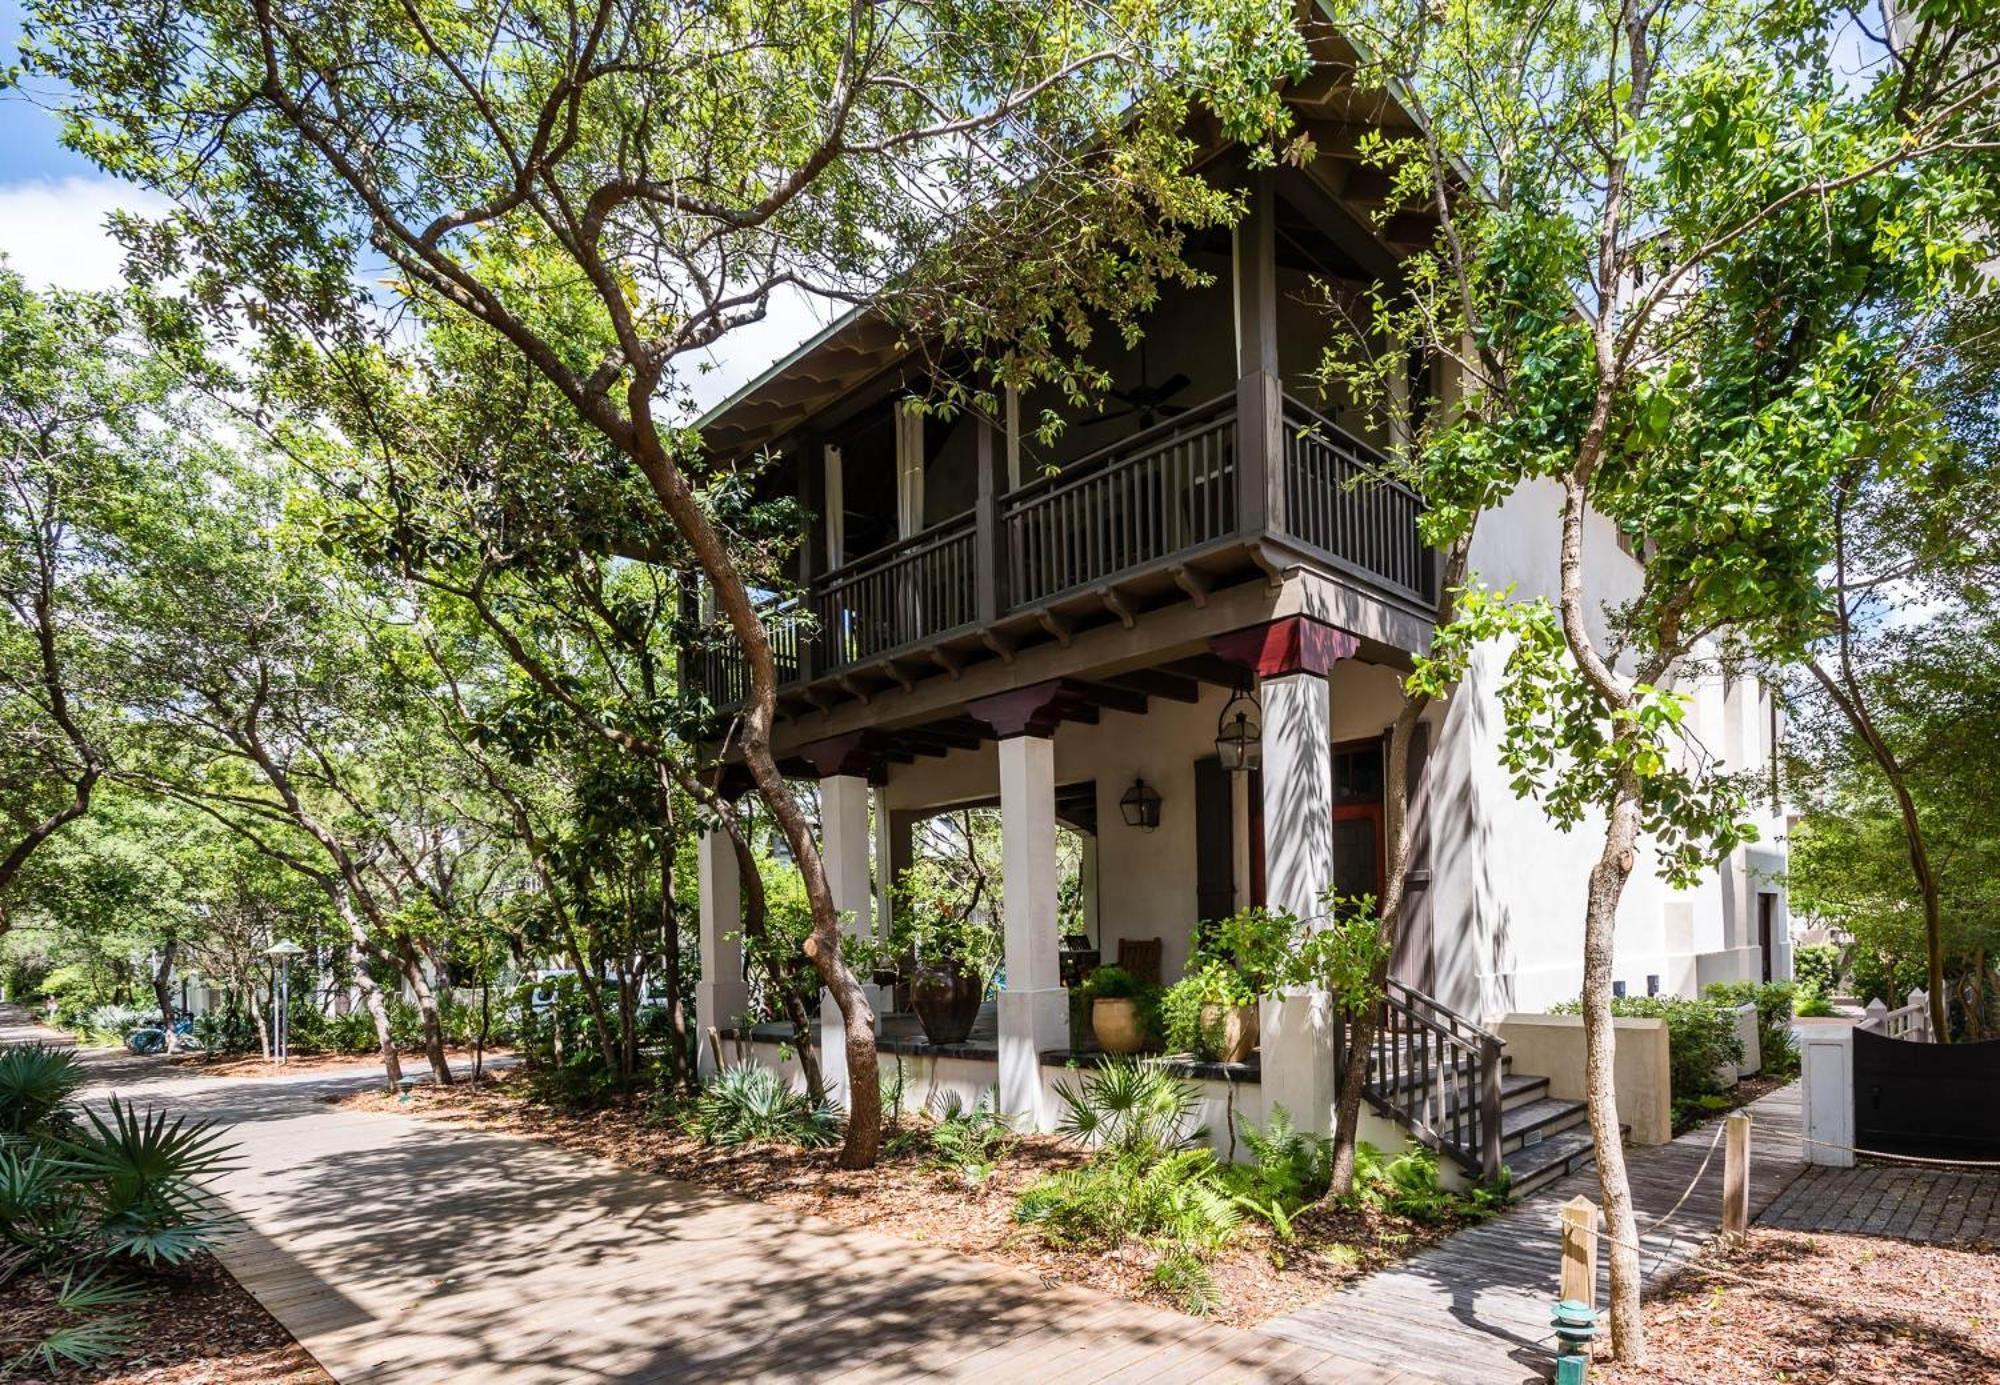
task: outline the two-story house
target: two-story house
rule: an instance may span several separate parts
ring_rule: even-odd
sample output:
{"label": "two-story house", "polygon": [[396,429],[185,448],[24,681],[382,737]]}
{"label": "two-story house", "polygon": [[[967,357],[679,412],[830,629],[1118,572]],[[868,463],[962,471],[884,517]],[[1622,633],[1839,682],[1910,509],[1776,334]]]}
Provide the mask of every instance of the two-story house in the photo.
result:
{"label": "two-story house", "polygon": [[[777,751],[788,772],[816,780],[834,899],[860,933],[875,933],[918,817],[968,805],[998,805],[1004,846],[1005,969],[990,1030],[944,1053],[885,1019],[882,1046],[914,1065],[919,1084],[998,1089],[1001,1108],[1046,1124],[1050,1084],[1073,1048],[1059,962],[1055,824],[1084,834],[1089,943],[1105,958],[1158,955],[1163,980],[1179,976],[1195,924],[1256,902],[1312,917],[1323,889],[1376,894],[1383,874],[1384,734],[1399,706],[1398,680],[1429,636],[1438,566],[1418,536],[1419,498],[1381,473],[1385,438],[1314,383],[1329,327],[1314,290],[1394,280],[1401,257],[1434,230],[1421,207],[1378,218],[1388,185],[1353,156],[1364,125],[1406,122],[1386,96],[1353,92],[1332,54],[1289,98],[1320,150],[1309,166],[1256,169],[1234,148],[1210,150],[1204,171],[1245,190],[1248,211],[1232,231],[1194,234],[1186,251],[1211,284],[1165,291],[1138,347],[1101,339],[1092,352],[1114,381],[1101,409],[1010,395],[996,416],[920,417],[903,402],[926,391],[925,364],[869,311],[842,318],[710,413],[702,436],[719,455],[775,454],[768,482],[802,498],[813,528],[797,557],[811,633],[782,640]],[[1512,790],[1496,756],[1498,657],[1481,657],[1460,692],[1429,712],[1412,782],[1417,873],[1395,972],[1405,1021],[1464,1059],[1471,1091],[1429,1115],[1470,1168],[1503,1134],[1478,1094],[1513,1096],[1479,1060],[1479,1020],[1576,996],[1580,986],[1583,894],[1597,833],[1562,833]],[[1641,869],[1620,915],[1619,976],[1632,992],[1692,993],[1704,981],[1788,970],[1779,860],[1769,847],[1737,857],[1700,891],[1672,891]],[[1313,1129],[1329,1124],[1335,1062],[1324,996],[1266,1002],[1258,1061],[1205,1075],[1217,1108],[1256,1119],[1277,1102]],[[780,1061],[776,1040],[734,1027],[744,1003],[733,857],[712,841],[702,850],[700,1031],[728,1031],[766,1061]],[[1489,583],[1554,594],[1559,496],[1528,486],[1484,520],[1472,567]],[[1699,690],[1696,720],[1712,748],[1745,765],[1769,758],[1774,717],[1763,689],[1717,682]],[[1594,589],[1616,600],[1640,571],[1607,522],[1586,540]],[[741,698],[742,665],[724,652],[689,668],[722,706]],[[1218,743],[1241,710],[1256,742],[1243,768]],[[1405,383],[1417,399],[1449,397],[1451,380],[1418,370]],[[1022,424],[1054,406],[1068,425],[1047,445]]]}

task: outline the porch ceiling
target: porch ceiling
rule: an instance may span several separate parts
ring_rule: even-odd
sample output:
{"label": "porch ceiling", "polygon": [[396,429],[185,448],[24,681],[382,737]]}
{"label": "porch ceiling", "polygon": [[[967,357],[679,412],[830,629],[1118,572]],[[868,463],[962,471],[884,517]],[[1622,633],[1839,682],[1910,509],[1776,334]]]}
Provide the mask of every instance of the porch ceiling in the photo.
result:
{"label": "porch ceiling", "polygon": [[1195,701],[1203,683],[1232,687],[1239,672],[1209,652],[1210,637],[1291,615],[1307,615],[1360,636],[1357,660],[1407,668],[1410,650],[1423,648],[1428,626],[1412,613],[1302,566],[1282,571],[1278,582],[1250,581],[1155,610],[1130,626],[1114,621],[1072,632],[1067,640],[1048,638],[964,665],[950,675],[933,666],[928,675],[868,690],[868,696],[803,708],[779,720],[772,737],[779,757],[795,757],[817,743],[865,732],[874,735],[885,759],[898,763],[969,747],[995,735],[990,725],[968,712],[969,704],[1043,683],[1067,682],[1079,690],[1067,719],[1092,720],[1105,708],[1143,711],[1149,699]]}

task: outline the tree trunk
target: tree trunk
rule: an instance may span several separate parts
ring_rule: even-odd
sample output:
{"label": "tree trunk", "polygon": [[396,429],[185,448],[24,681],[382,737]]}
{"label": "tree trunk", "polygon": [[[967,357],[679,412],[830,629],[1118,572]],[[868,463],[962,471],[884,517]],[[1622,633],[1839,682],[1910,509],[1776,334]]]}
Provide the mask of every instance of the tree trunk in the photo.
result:
{"label": "tree trunk", "polygon": [[[1850,664],[1843,657],[1842,674],[1838,679],[1815,658],[1808,666],[1873,757],[1895,799],[1910,866],[1919,894],[1925,925],[1927,981],[1931,1023],[1936,1043],[1950,1043],[1944,976],[1941,925],[1941,887],[1929,854],[1927,842],[1903,765],[1876,726]],[[1842,646],[1845,651],[1846,632],[1843,612]]]}
{"label": "tree trunk", "polygon": [[722,813],[722,822],[736,858],[740,882],[741,932],[745,941],[754,945],[756,955],[764,960],[767,981],[793,1026],[794,1044],[809,1098],[816,1106],[826,1100],[824,1082],[817,1054],[814,1018],[796,992],[782,963],[772,955],[767,939],[766,922],[767,907],[763,884],[750,843],[735,818],[733,808]]}
{"label": "tree trunk", "polygon": [[873,1013],[861,984],[839,953],[840,924],[819,848],[803,810],[777,767],[769,742],[776,704],[776,666],[770,642],[745,583],[715,527],[663,445],[651,417],[655,379],[636,369],[626,392],[632,454],[694,555],[745,656],[749,690],[737,718],[734,739],[759,793],[784,834],[803,880],[814,924],[804,949],[842,1015],[848,1074],[849,1119],[839,1163],[846,1168],[872,1168],[878,1156],[881,1137],[881,1097]]}
{"label": "tree trunk", "polygon": [[175,1029],[176,1014],[172,999],[171,981],[178,941],[169,937],[162,946],[158,962],[152,976],[152,988],[161,1012],[164,1037],[164,1051],[170,1054],[180,1051],[179,1037]]}
{"label": "tree trunk", "polygon": [[449,1065],[438,1004],[434,993],[422,970],[421,963],[410,941],[406,937],[397,942],[396,955],[402,972],[411,987],[421,1016],[427,1057],[435,1082],[440,1086],[450,1086],[453,1080]]}
{"label": "tree trunk", "polygon": [[1603,851],[1591,873],[1586,907],[1582,1004],[1586,1044],[1586,1094],[1609,1242],[1610,1306],[1613,1354],[1619,1362],[1641,1362],[1645,1352],[1638,1231],[1624,1158],[1615,1086],[1615,1026],[1611,1010],[1617,910],[1633,865],[1640,828],[1640,783],[1629,768],[1619,774],[1617,792],[1606,824]]}
{"label": "tree trunk", "polygon": [[261,978],[256,977],[253,972],[245,989],[253,1027],[257,1034],[261,1057],[268,1063],[272,1058],[271,1037],[267,1029],[264,1010],[259,993]]}
{"label": "tree trunk", "polygon": [[385,1090],[392,1094],[396,1092],[402,1078],[402,1069],[385,1000],[378,985],[367,968],[366,950],[359,938],[359,922],[354,920],[351,924],[357,935],[351,951],[351,956],[355,986],[373,1022],[383,1063]]}
{"label": "tree trunk", "polygon": [[[586,966],[567,911],[558,904],[564,947],[578,986],[583,990],[599,1052],[607,1071],[615,1074],[619,1068],[618,1046],[614,1039],[604,1007],[601,985],[596,984],[594,975]],[[553,1012],[555,1033],[559,1044],[562,1031],[562,1019],[559,999]],[[553,881],[546,876],[545,880],[553,891]]]}

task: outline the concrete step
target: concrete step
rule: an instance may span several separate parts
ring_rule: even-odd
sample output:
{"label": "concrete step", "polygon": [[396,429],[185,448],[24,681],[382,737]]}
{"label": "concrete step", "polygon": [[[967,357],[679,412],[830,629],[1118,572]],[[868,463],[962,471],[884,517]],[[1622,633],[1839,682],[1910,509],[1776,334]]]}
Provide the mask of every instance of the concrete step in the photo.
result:
{"label": "concrete step", "polygon": [[1591,1136],[1588,1128],[1572,1128],[1507,1156],[1504,1162],[1511,1176],[1509,1186],[1510,1199],[1518,1201],[1576,1170],[1586,1166],[1594,1159]]}
{"label": "concrete step", "polygon": [[1504,1111],[1501,1126],[1501,1146],[1503,1157],[1510,1151],[1528,1149],[1580,1124],[1587,1124],[1588,1114],[1585,1102],[1545,1097],[1518,1105]]}
{"label": "concrete step", "polygon": [[[1546,1097],[1550,1079],[1545,1077],[1507,1072],[1502,1077],[1502,1110],[1510,1109]],[[1461,1068],[1456,1074],[1460,1080],[1454,1083],[1446,1096],[1446,1112],[1455,1112],[1461,1100],[1473,1100],[1469,1074]],[[1430,1073],[1411,1073],[1393,1089],[1398,1095],[1415,1090],[1430,1079]]]}
{"label": "concrete step", "polygon": [[[1511,1201],[1520,1201],[1571,1173],[1586,1169],[1594,1163],[1594,1147],[1587,1118],[1537,1142],[1505,1155],[1504,1162],[1510,1174],[1509,1195]],[[1621,1143],[1629,1141],[1630,1125],[1621,1125]]]}

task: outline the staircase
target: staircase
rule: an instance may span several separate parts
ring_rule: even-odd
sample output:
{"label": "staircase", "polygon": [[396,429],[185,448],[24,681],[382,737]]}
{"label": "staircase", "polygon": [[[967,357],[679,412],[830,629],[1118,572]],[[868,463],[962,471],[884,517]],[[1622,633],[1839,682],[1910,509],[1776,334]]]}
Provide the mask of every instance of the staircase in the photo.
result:
{"label": "staircase", "polygon": [[[1510,1196],[1517,1200],[1590,1163],[1593,1157],[1585,1103],[1551,1096],[1549,1077],[1515,1073],[1498,1037],[1416,989],[1391,980],[1369,1048],[1365,1100],[1378,1115],[1403,1125],[1418,1142],[1452,1160],[1474,1178],[1496,1178],[1504,1165],[1510,1177]],[[1351,1036],[1349,1022],[1336,1025],[1336,1064],[1342,1066]]]}

